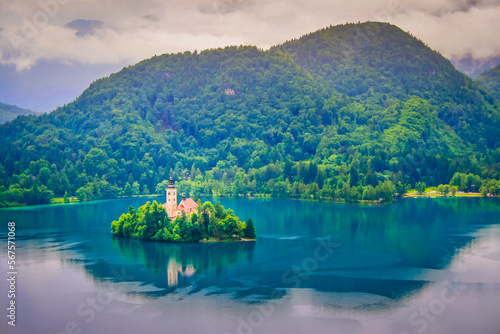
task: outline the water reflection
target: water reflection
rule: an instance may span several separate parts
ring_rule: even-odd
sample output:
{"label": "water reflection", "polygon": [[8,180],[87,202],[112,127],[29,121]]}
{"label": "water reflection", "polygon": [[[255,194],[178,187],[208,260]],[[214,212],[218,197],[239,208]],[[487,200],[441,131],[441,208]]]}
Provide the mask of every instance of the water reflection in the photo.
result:
{"label": "water reflection", "polygon": [[255,246],[255,242],[208,243],[192,244],[178,244],[155,242],[146,242],[134,239],[113,237],[112,243],[120,252],[125,258],[132,259],[143,263],[144,267],[147,271],[155,276],[167,275],[168,279],[168,287],[176,287],[182,283],[182,278],[188,278],[201,275],[214,274],[219,275],[224,270],[230,270],[235,263],[243,256],[251,260]]}

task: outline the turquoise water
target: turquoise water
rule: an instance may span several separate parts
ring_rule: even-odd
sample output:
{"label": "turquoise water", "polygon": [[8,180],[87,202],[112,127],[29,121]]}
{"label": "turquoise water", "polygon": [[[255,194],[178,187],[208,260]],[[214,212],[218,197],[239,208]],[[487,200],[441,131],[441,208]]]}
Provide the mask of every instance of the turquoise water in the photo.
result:
{"label": "turquoise water", "polygon": [[[56,206],[43,206],[0,210],[1,272],[7,273],[7,221],[16,222],[16,263],[18,272],[16,286],[16,328],[8,327],[5,310],[0,325],[1,333],[335,333],[471,333],[500,334],[500,200],[476,198],[405,199],[387,206],[365,206],[285,200],[219,199],[224,206],[232,208],[243,221],[252,216],[259,236],[256,242],[212,244],[168,244],[113,238],[109,231],[109,225],[132,205],[137,208],[148,199],[135,198]],[[0,301],[8,306],[6,279],[0,281]]]}

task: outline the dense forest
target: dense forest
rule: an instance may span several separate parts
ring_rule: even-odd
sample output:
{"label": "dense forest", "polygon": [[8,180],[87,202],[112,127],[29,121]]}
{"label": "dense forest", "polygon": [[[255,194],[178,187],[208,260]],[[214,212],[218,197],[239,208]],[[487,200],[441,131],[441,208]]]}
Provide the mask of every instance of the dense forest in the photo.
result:
{"label": "dense forest", "polygon": [[403,193],[420,182],[429,185],[449,184],[458,172],[478,181],[469,190],[488,187],[495,191],[500,175],[500,102],[483,86],[456,70],[449,61],[417,39],[390,24],[369,22],[330,27],[274,47],[266,51],[247,46],[156,56],[93,83],[73,102],[42,116],[22,116],[0,127],[0,206],[48,203],[52,197],[76,196],[81,200],[87,200],[163,192],[171,168],[180,192],[210,195],[247,195],[264,194],[276,197],[331,199],[353,202],[361,200],[392,201],[394,195]]}
{"label": "dense forest", "polygon": [[152,203],[148,202],[137,210],[130,206],[128,212],[121,215],[119,220],[111,222],[111,231],[116,235],[122,237],[169,242],[198,242],[203,239],[208,240],[214,239],[218,241],[230,239],[239,240],[243,237],[251,239],[255,239],[256,235],[255,227],[250,217],[247,222],[240,221],[232,209],[226,209],[217,201],[215,205],[208,201],[203,204],[198,199],[198,208],[197,212],[190,215],[185,214],[178,216],[173,220],[169,219],[163,206],[156,201]]}
{"label": "dense forest", "polygon": [[500,64],[495,67],[483,73],[477,78],[475,80],[482,85],[498,99],[500,100]]}

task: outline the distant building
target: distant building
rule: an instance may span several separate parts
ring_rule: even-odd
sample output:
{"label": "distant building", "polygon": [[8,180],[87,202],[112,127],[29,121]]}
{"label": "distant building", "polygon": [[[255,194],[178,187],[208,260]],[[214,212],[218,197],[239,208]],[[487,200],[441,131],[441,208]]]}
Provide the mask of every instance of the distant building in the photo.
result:
{"label": "distant building", "polygon": [[166,190],[166,203],[162,205],[166,209],[168,217],[172,219],[176,217],[176,216],[180,216],[183,212],[189,215],[196,211],[198,205],[194,200],[190,198],[186,198],[185,194],[183,194],[182,199],[178,205],[177,202],[177,192],[172,175],[169,179],[169,184]]}

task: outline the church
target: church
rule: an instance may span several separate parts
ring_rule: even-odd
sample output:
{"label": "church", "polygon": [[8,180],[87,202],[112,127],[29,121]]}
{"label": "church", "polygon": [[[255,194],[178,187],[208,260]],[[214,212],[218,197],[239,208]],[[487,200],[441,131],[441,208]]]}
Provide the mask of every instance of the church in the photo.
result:
{"label": "church", "polygon": [[166,190],[166,203],[162,205],[166,209],[168,217],[171,219],[175,219],[176,216],[180,216],[183,212],[189,215],[196,211],[198,205],[194,200],[190,198],[186,198],[185,194],[183,194],[182,199],[178,205],[177,202],[177,191],[172,176],[170,176],[168,186]]}

